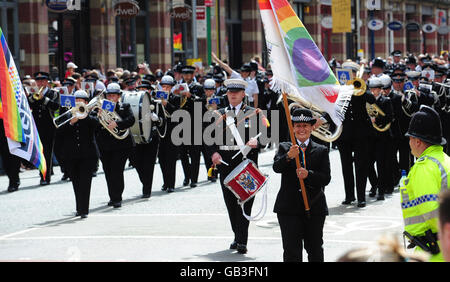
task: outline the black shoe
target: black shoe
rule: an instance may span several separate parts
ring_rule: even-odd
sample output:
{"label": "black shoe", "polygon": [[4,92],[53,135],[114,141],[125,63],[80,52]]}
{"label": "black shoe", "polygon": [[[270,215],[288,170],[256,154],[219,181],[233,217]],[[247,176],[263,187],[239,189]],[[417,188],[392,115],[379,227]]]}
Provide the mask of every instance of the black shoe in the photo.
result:
{"label": "black shoe", "polygon": [[345,205],[351,205],[354,200],[345,200],[340,204]]}
{"label": "black shoe", "polygon": [[97,176],[97,172],[93,172],[92,175],[92,177],[96,177]]}
{"label": "black shoe", "polygon": [[183,182],[183,186],[187,186],[189,184],[190,180],[189,179],[185,179]]}
{"label": "black shoe", "polygon": [[383,194],[380,195],[380,193],[377,198],[377,202],[379,200],[385,200],[385,198]]}
{"label": "black shoe", "polygon": [[18,186],[9,186],[7,190],[9,192],[14,192],[18,190]]}
{"label": "black shoe", "polygon": [[114,202],[113,204],[113,208],[120,208],[121,206],[121,202]]}
{"label": "black shoe", "polygon": [[61,179],[63,181],[68,181],[69,180],[69,176],[67,174],[63,174],[63,175]]}
{"label": "black shoe", "polygon": [[375,197],[376,195],[376,191],[377,189],[373,187],[370,189],[369,197]]}
{"label": "black shoe", "polygon": [[111,201],[109,201],[107,205],[109,206],[113,206],[114,203]]}
{"label": "black shoe", "polygon": [[237,249],[237,245],[236,241],[233,241],[231,244],[229,249],[233,249],[231,250],[236,249]]}
{"label": "black shoe", "polygon": [[84,219],[88,217],[87,214],[81,214],[80,217],[82,219]]}
{"label": "black shoe", "polygon": [[359,201],[357,205],[357,207],[365,207],[366,206],[366,202],[364,201]]}
{"label": "black shoe", "polygon": [[42,186],[51,184],[50,183],[50,182],[45,180],[40,180],[40,185]]}
{"label": "black shoe", "polygon": [[246,254],[248,250],[247,249],[246,245],[244,244],[237,244],[237,252],[241,254]]}
{"label": "black shoe", "polygon": [[192,183],[191,182],[190,187],[193,188],[197,187],[197,183]]}
{"label": "black shoe", "polygon": [[141,198],[150,198],[151,196],[151,194],[150,193],[146,193],[144,194],[143,194]]}
{"label": "black shoe", "polygon": [[171,193],[175,191],[174,188],[168,188],[167,191],[169,193]]}
{"label": "black shoe", "polygon": [[211,178],[210,181],[215,183],[217,180],[217,178]]}
{"label": "black shoe", "polygon": [[167,191],[168,188],[163,185],[161,189],[163,191]]}

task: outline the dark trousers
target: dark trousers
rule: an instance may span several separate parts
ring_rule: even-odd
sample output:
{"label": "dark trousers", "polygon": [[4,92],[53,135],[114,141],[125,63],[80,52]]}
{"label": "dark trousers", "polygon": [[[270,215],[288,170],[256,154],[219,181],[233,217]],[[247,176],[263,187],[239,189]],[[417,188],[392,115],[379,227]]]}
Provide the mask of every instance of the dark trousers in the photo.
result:
{"label": "dark trousers", "polygon": [[308,262],[324,262],[323,239],[323,229],[325,220],[325,216],[313,216],[309,219],[307,219],[303,216],[295,215],[286,215],[277,213],[277,216],[281,232],[283,248],[283,262],[303,262],[303,245],[308,254]]}
{"label": "dark trousers", "polygon": [[76,211],[80,214],[88,214],[89,210],[89,204],[91,187],[92,179],[92,172],[93,168],[96,164],[96,159],[73,159],[67,161],[65,168],[71,180],[73,187],[75,195],[76,205]]}
{"label": "dark trousers", "polygon": [[400,139],[399,148],[399,166],[401,170],[405,170],[408,174],[410,168],[414,162],[414,158],[412,154],[411,155],[411,150],[409,144],[409,138],[407,137],[403,137]]}
{"label": "dark trousers", "polygon": [[[226,176],[224,175],[220,175],[220,182],[222,189],[224,199],[232,229],[234,236],[234,241],[239,244],[243,244],[246,245],[248,240],[248,235],[249,221],[243,216],[241,206],[238,204],[238,200],[234,194],[227,188],[225,186],[223,182]],[[245,213],[249,216],[251,215],[251,211],[254,201],[254,197],[244,204]]]}
{"label": "dark trousers", "polygon": [[0,148],[0,153],[3,164],[3,167],[9,179],[9,186],[13,186],[18,187],[20,182],[19,177],[20,166],[21,160],[20,158],[10,153],[8,143],[7,145],[7,140],[4,134],[3,128],[3,124],[0,124],[2,128],[0,134]]}
{"label": "dark trousers", "polygon": [[153,176],[159,142],[159,138],[153,138],[151,142],[147,144],[136,144],[133,155],[132,154],[133,163],[138,173],[140,180],[143,185],[143,194],[151,194],[152,188]]}
{"label": "dark trousers", "polygon": [[185,180],[189,179],[193,183],[198,183],[198,178],[200,162],[201,146],[193,145],[180,145],[180,156],[182,163],[183,168],[185,177]]}
{"label": "dark trousers", "polygon": [[376,186],[373,185],[372,180],[371,182],[374,188],[376,187],[381,195],[392,190],[393,189],[392,172],[392,139],[383,137],[381,138],[375,138],[371,139],[371,158],[369,163],[369,167],[371,172],[369,177],[372,178],[374,177],[374,166],[376,163]]}
{"label": "dark trousers", "polygon": [[365,201],[365,192],[367,181],[368,154],[369,154],[367,145],[368,139],[354,139],[352,140],[340,140],[337,144],[340,155],[343,176],[344,180],[345,196],[345,200],[351,201],[355,200],[355,194],[354,190],[355,186],[355,179],[353,163],[355,164],[356,183],[357,201]]}
{"label": "dark trousers", "polygon": [[162,139],[161,140],[159,148],[158,157],[163,177],[163,182],[164,182],[163,186],[166,188],[174,188],[176,179],[176,164],[178,151],[178,147],[174,146],[170,139],[170,135]]}
{"label": "dark trousers", "polygon": [[397,156],[398,151],[399,153],[400,148],[401,140],[397,138],[392,140],[392,152],[391,150],[392,156],[392,161],[391,165],[392,171],[391,169],[392,181],[392,187],[394,187],[398,184],[401,177],[401,172],[399,159]]}
{"label": "dark trousers", "polygon": [[212,165],[212,162],[211,157],[212,157],[211,153],[208,149],[206,145],[203,145],[201,149],[201,154],[202,152],[205,163],[206,171],[207,173],[209,169]]}
{"label": "dark trousers", "polygon": [[124,171],[126,162],[129,156],[130,149],[120,149],[122,150],[106,151],[101,151],[101,160],[103,167],[108,188],[108,193],[111,201],[115,203],[122,201],[122,194],[124,190]]}

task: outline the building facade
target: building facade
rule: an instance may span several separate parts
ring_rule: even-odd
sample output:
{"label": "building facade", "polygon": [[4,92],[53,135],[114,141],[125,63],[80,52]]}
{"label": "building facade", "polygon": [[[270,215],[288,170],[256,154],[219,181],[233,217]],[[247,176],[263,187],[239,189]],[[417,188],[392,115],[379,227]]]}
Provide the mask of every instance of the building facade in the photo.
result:
{"label": "building facade", "polygon": [[[260,18],[258,0],[143,0],[135,1],[140,11],[130,19],[117,16],[114,8],[117,0],[72,0],[79,5],[77,9],[58,11],[48,8],[63,1],[25,0],[0,0],[0,24],[22,75],[31,74],[39,70],[49,71],[56,78],[64,73],[67,62],[72,61],[81,68],[91,68],[101,63],[105,69],[120,67],[132,70],[140,63],[147,62],[152,70],[169,68],[179,61],[184,63],[190,59],[201,60],[203,66],[210,64],[209,49],[223,59],[227,59],[230,65],[236,68],[256,55],[262,56],[264,65],[267,61],[263,28]],[[333,57],[341,61],[349,58],[356,59],[359,50],[363,51],[363,57],[370,60],[375,57],[386,57],[394,50],[400,50],[404,53],[438,53],[449,48],[448,15],[450,11],[450,0],[430,0],[426,1],[408,0],[352,0],[352,17],[357,13],[356,1],[359,1],[359,32],[354,25],[352,33],[332,33],[331,0],[289,0],[327,60]],[[384,26],[374,31],[368,28],[374,19]],[[380,2],[379,9],[370,11],[367,7],[368,2]],[[401,26],[398,30],[391,30],[393,21],[399,22]],[[211,21],[204,21],[207,15]]]}

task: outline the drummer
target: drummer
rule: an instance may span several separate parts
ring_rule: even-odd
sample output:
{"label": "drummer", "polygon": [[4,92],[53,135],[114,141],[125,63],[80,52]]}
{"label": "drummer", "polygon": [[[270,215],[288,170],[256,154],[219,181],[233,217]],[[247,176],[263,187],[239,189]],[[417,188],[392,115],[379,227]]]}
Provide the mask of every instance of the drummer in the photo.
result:
{"label": "drummer", "polygon": [[[250,123],[250,115],[255,114],[255,109],[243,103],[245,95],[245,89],[248,83],[241,79],[229,79],[224,82],[227,89],[227,98],[230,106],[217,110],[224,120],[217,128],[216,135],[221,131],[223,131],[224,141],[222,144],[214,144],[208,148],[212,154],[212,162],[217,168],[220,175],[220,182],[232,229],[234,236],[234,241],[230,244],[230,249],[236,249],[238,253],[243,254],[247,253],[247,246],[249,221],[243,216],[241,208],[235,195],[224,185],[224,179],[245,159],[241,153],[233,159],[232,158],[240,151],[235,140],[238,138],[242,140],[244,144],[250,146],[251,150],[246,157],[257,164],[259,143],[256,139],[250,138],[251,126],[257,126],[258,122]],[[224,130],[227,127],[224,115],[234,119],[238,124],[245,123],[245,136],[234,136],[229,129]],[[250,216],[254,198],[252,198],[245,203],[244,208],[246,214]],[[233,136],[233,143],[225,142],[225,137]],[[258,114],[255,118],[259,118]]]}

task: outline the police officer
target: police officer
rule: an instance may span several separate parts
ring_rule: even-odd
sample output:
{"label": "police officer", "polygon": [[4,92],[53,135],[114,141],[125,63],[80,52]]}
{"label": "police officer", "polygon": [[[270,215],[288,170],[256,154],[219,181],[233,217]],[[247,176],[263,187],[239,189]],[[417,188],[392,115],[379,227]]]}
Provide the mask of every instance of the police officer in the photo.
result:
{"label": "police officer", "polygon": [[178,124],[171,121],[171,114],[179,108],[180,101],[180,97],[172,93],[172,90],[176,83],[175,79],[169,75],[166,75],[162,77],[160,84],[162,90],[168,92],[168,99],[162,99],[162,105],[164,110],[167,126],[166,131],[163,137],[161,137],[158,155],[159,162],[163,177],[163,182],[162,191],[166,191],[169,193],[174,192],[176,177],[176,164],[178,153],[178,148],[173,143],[171,139],[172,130]]}
{"label": "police officer", "polygon": [[[122,195],[124,188],[124,170],[126,161],[130,155],[130,152],[134,146],[134,141],[130,133],[125,139],[118,139],[109,132],[104,126],[99,126],[96,135],[97,141],[100,152],[100,157],[103,167],[108,188],[108,192],[110,199],[108,205],[117,208],[121,207],[122,199]],[[117,104],[114,109],[114,111],[122,120],[117,122],[113,121],[107,126],[111,130],[116,129],[121,130],[125,130],[133,126],[135,119],[130,107],[130,104],[120,102],[120,98],[122,91],[118,83],[110,83],[106,89],[105,98]],[[100,111],[104,111],[99,109],[99,115],[101,115]]]}
{"label": "police officer", "polygon": [[442,126],[438,113],[430,107],[426,106],[421,106],[419,111],[413,115],[406,135],[409,139],[412,154],[418,158],[416,162],[410,170],[406,179],[402,181],[400,189],[402,213],[404,221],[406,235],[413,237],[412,243],[408,248],[418,246],[417,249],[424,249],[432,254],[431,261],[443,261],[442,253],[440,251],[440,245],[437,237],[438,227],[438,217],[439,199],[438,194],[450,188],[447,181],[450,170],[450,157],[443,152],[443,146],[446,142],[442,135]]}
{"label": "police officer", "polygon": [[[66,171],[72,182],[76,201],[76,215],[82,218],[86,218],[89,212],[89,203],[92,178],[92,172],[99,156],[99,152],[95,138],[95,130],[99,122],[94,116],[88,115],[82,119],[75,118],[58,129],[61,133],[60,137],[63,149],[62,152]],[[83,90],[77,90],[74,94],[77,103],[87,104],[89,100],[89,95]]]}
{"label": "police officer", "polygon": [[[150,139],[145,143],[137,144],[134,150],[131,158],[132,162],[138,173],[140,180],[143,185],[142,192],[143,193],[142,198],[150,198],[152,189],[153,175],[160,139],[161,132],[164,132],[165,120],[164,112],[161,104],[155,102],[153,97],[151,100],[151,104],[156,108],[149,113],[145,114],[149,116],[143,117],[151,120],[151,128]],[[149,93],[144,95],[150,95]]]}
{"label": "police officer", "polygon": [[[308,255],[308,261],[324,262],[323,243],[323,229],[326,215],[328,215],[328,210],[324,190],[331,180],[331,174],[328,150],[325,146],[316,143],[310,139],[315,121],[311,111],[307,109],[295,109],[292,114],[293,128],[297,144],[293,145],[289,142],[281,142],[274,158],[273,168],[276,173],[282,173],[281,186],[276,199],[274,210],[277,216],[281,231],[283,246],[283,261],[302,261],[303,243]],[[306,215],[302,194],[300,190],[298,177],[304,181],[308,198],[314,200],[310,202],[310,219]],[[294,160],[295,156],[299,156],[301,167],[298,171]]]}
{"label": "police officer", "polygon": [[[369,149],[368,145],[371,128],[371,123],[366,108],[366,103],[375,103],[375,98],[370,93],[366,92],[361,95],[353,95],[348,108],[345,114],[345,118],[343,122],[343,129],[340,136],[336,141],[340,156],[343,176],[344,180],[345,198],[342,204],[349,205],[358,198],[358,207],[365,207],[366,203],[365,192],[367,182],[369,158]],[[357,197],[355,199],[355,185]]]}
{"label": "police officer", "polygon": [[46,185],[50,184],[51,178],[51,173],[53,169],[52,157],[53,155],[53,149],[56,129],[53,122],[54,112],[59,109],[59,93],[53,90],[49,86],[49,74],[45,72],[38,72],[33,75],[38,88],[42,90],[38,98],[33,95],[29,95],[28,99],[38,131],[40,139],[43,145],[43,149],[48,172],[45,180],[40,172],[41,181],[40,179],[40,185]]}
{"label": "police officer", "polygon": [[381,90],[383,85],[381,79],[377,77],[370,77],[368,85],[371,92],[374,96],[376,100],[376,106],[383,111],[384,115],[379,113],[375,116],[371,116],[373,138],[370,138],[369,148],[372,153],[371,159],[369,163],[370,169],[373,169],[374,162],[376,163],[377,173],[376,187],[372,187],[369,196],[374,197],[378,187],[378,195],[377,200],[384,200],[384,192],[393,190],[392,183],[391,169],[392,159],[392,151],[390,127],[389,124],[392,124],[393,110],[392,103],[389,98],[383,96]]}
{"label": "police officer", "polygon": [[[247,154],[247,158],[251,160],[257,164],[258,158],[258,141],[250,136],[251,131],[251,126],[258,126],[258,122],[252,124],[249,118],[249,114],[254,114],[255,109],[243,103],[247,82],[241,79],[229,79],[224,82],[228,90],[227,95],[229,106],[218,110],[220,116],[225,120],[217,126],[216,134],[222,133],[224,137],[221,144],[215,144],[209,147],[212,157],[212,162],[218,169],[220,176],[220,182],[231,225],[234,235],[234,240],[230,246],[230,249],[237,249],[238,253],[244,254],[247,253],[247,246],[249,221],[243,216],[241,208],[234,194],[224,184],[225,179],[243,160],[242,154],[238,154],[234,159],[231,158],[239,152],[239,148],[236,142],[236,138],[241,138],[243,143],[251,147],[251,151]],[[235,119],[235,124],[240,123],[245,129],[245,136],[234,136],[226,124],[224,115]],[[245,203],[244,210],[247,215],[250,215],[254,197]],[[230,143],[229,136],[233,136]],[[260,116],[256,115],[258,121]],[[221,161],[226,163],[225,165]]]}

